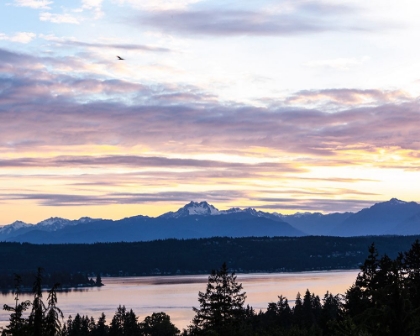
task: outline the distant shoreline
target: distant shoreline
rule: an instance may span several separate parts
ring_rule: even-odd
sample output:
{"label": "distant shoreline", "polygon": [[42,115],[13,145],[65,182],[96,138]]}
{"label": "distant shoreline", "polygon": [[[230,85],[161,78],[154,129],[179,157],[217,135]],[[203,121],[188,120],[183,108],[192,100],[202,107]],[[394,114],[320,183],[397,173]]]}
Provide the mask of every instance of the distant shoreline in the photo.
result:
{"label": "distant shoreline", "polygon": [[[307,236],[303,237],[255,237],[237,238],[221,237],[181,240],[172,239],[129,243],[64,244],[42,245],[0,242],[0,254],[3,258],[0,268],[0,276],[34,272],[39,267],[44,268],[46,275],[59,277],[55,281],[61,283],[84,284],[97,275],[102,277],[151,276],[197,275],[207,275],[225,262],[230,270],[238,274],[263,273],[279,273],[344,270],[357,270],[368,254],[368,246],[374,243],[380,252],[394,258],[402,251],[407,250],[420,236],[374,236],[356,237]],[[62,273],[78,275],[79,279],[63,280]],[[9,279],[7,285],[14,284]],[[31,282],[22,285],[31,286]]]}

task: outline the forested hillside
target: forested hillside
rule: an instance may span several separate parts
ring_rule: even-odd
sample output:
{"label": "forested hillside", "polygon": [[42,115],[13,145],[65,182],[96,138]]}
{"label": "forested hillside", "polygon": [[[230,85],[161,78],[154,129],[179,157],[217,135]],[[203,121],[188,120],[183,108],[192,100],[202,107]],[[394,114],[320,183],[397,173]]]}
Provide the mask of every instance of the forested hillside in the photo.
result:
{"label": "forested hillside", "polygon": [[40,266],[44,268],[46,273],[64,271],[73,273],[82,272],[90,274],[113,275],[158,275],[181,274],[206,274],[226,262],[229,268],[238,272],[262,272],[301,271],[358,268],[367,255],[367,247],[374,242],[379,250],[394,258],[400,250],[408,249],[413,241],[420,236],[388,236],[354,237],[346,238],[309,236],[311,237],[239,238],[217,238],[182,240],[162,240],[149,242],[45,245],[37,245],[25,243],[0,242],[0,274],[10,273],[32,272]]}

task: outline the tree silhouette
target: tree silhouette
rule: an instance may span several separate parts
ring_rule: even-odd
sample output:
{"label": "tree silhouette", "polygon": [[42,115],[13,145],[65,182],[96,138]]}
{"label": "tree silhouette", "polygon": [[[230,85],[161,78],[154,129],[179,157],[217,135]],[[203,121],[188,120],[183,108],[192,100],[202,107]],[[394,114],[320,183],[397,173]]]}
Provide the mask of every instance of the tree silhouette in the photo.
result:
{"label": "tree silhouette", "polygon": [[130,309],[128,312],[125,307],[120,305],[117,309],[116,313],[112,319],[109,329],[109,336],[129,336],[133,335],[134,336],[140,334],[140,327],[137,321],[137,317],[134,312]]}
{"label": "tree silhouette", "polygon": [[92,336],[104,336],[108,335],[108,332],[109,328],[106,323],[106,318],[104,313],[102,313],[100,318],[99,318],[97,323],[94,328],[94,329],[91,333]]}
{"label": "tree silhouette", "polygon": [[33,286],[33,290],[34,298],[32,304],[32,310],[29,316],[29,327],[31,331],[34,336],[42,336],[43,330],[43,324],[44,314],[46,307],[42,299],[42,275],[43,269],[39,266],[35,280]]}
{"label": "tree silhouette", "polygon": [[95,284],[97,286],[104,286],[102,282],[102,279],[100,273],[97,273]]}
{"label": "tree silhouette", "polygon": [[154,313],[150,316],[147,316],[140,324],[142,335],[147,336],[174,336],[179,335],[179,329],[175,327],[175,325],[171,323],[169,315],[163,312],[158,313]]}
{"label": "tree silhouette", "polygon": [[49,293],[47,300],[48,306],[45,312],[45,316],[44,327],[45,330],[44,335],[47,336],[55,336],[60,334],[62,324],[61,321],[64,317],[61,309],[57,307],[57,295],[56,291],[60,284],[56,283],[51,289],[48,293]]}
{"label": "tree silhouette", "polygon": [[213,330],[220,335],[234,335],[244,315],[244,310],[243,306],[246,298],[246,293],[242,291],[242,284],[238,284],[236,280],[236,276],[233,272],[229,273],[225,262],[222,266],[218,271],[213,270],[209,277],[206,292],[199,292],[198,299],[201,308],[192,308],[196,314],[190,327],[190,331],[194,334],[199,334],[204,331],[209,330]]}
{"label": "tree silhouette", "polygon": [[4,310],[12,312],[10,316],[9,323],[3,331],[2,335],[20,336],[25,334],[26,321],[22,316],[23,312],[26,311],[31,304],[29,300],[24,301],[19,303],[19,296],[21,293],[21,277],[15,273],[15,288],[14,292],[15,296],[14,301],[15,299],[15,306],[13,307],[5,304],[3,307]]}

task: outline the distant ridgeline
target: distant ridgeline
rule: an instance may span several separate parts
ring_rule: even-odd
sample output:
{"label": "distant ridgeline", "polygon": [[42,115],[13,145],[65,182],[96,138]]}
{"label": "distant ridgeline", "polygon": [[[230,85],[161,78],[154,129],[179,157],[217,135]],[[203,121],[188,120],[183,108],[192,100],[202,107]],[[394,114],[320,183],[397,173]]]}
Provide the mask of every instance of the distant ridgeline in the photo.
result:
{"label": "distant ridgeline", "polygon": [[86,243],[107,242],[126,242],[149,241],[160,239],[192,239],[218,237],[276,237],[280,236],[293,237],[312,235],[336,236],[345,237],[371,235],[420,235],[420,204],[413,202],[405,202],[394,198],[386,202],[377,203],[356,213],[347,212],[326,214],[316,213],[296,213],[292,215],[285,215],[260,211],[250,208],[243,209],[237,208],[232,208],[228,210],[219,210],[207,202],[190,202],[175,212],[169,212],[157,217],[150,217],[141,215],[114,220],[83,217],[77,220],[72,220],[60,218],[51,218],[35,224],[29,224],[17,221],[12,224],[0,227],[0,241],[26,242],[38,244]]}
{"label": "distant ridgeline", "polygon": [[379,250],[394,259],[400,250],[408,250],[413,242],[420,236],[377,236],[355,237],[306,236],[304,237],[279,237],[215,238],[180,240],[171,239],[146,242],[122,243],[70,244],[40,245],[26,243],[0,242],[0,274],[9,275],[15,273],[32,272],[41,266],[49,273],[67,272],[73,274],[99,274],[103,276],[126,276],[193,274],[208,274],[212,269],[216,269],[225,261],[228,267],[238,273],[245,272],[280,272],[343,269],[357,269],[367,256],[369,244],[374,243]]}

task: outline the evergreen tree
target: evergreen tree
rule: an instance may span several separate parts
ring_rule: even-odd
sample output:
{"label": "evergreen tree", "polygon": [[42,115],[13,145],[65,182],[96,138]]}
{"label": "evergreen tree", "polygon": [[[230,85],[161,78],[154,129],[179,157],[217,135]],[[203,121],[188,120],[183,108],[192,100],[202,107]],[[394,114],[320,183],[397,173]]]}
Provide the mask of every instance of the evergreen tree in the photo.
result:
{"label": "evergreen tree", "polygon": [[111,321],[109,332],[109,335],[113,336],[117,336],[124,335],[123,330],[124,332],[124,315],[126,314],[126,310],[125,306],[123,306],[119,305],[119,306]]}
{"label": "evergreen tree", "polygon": [[29,327],[33,336],[42,336],[43,330],[43,325],[44,313],[46,309],[45,305],[42,299],[42,275],[43,269],[39,267],[37,272],[33,286],[33,290],[34,298],[32,304],[32,310],[29,316]]}
{"label": "evergreen tree", "polygon": [[363,297],[369,300],[372,305],[375,305],[376,298],[375,295],[376,291],[379,287],[377,281],[378,281],[377,274],[379,269],[379,265],[378,252],[374,244],[372,243],[369,248],[369,253],[367,258],[361,267],[361,271],[358,275],[356,279],[355,285],[361,289]]}
{"label": "evergreen tree", "polygon": [[97,273],[97,275],[95,283],[96,286],[104,286],[102,282],[102,279],[100,273]]}
{"label": "evergreen tree", "polygon": [[315,318],[312,307],[312,299],[310,291],[307,289],[304,296],[303,300],[302,309],[302,322],[305,327],[308,328],[315,324]]}
{"label": "evergreen tree", "polygon": [[420,307],[420,243],[418,239],[417,239],[412,246],[409,251],[405,252],[401,257],[402,261],[402,266],[404,274],[406,277],[406,286],[409,290],[410,295],[413,306]]}
{"label": "evergreen tree", "polygon": [[140,327],[142,335],[147,336],[174,336],[179,335],[179,329],[175,327],[175,325],[171,323],[169,315],[162,312],[158,313],[154,313],[150,316],[146,317],[143,322],[140,323]]}
{"label": "evergreen tree", "polygon": [[127,311],[125,307],[120,305],[117,310],[111,322],[109,330],[109,335],[114,336],[137,336],[140,332],[140,327],[137,321],[138,319],[133,310]]}
{"label": "evergreen tree", "polygon": [[295,305],[293,308],[293,324],[300,325],[304,324],[303,323],[304,318],[303,309],[303,303],[301,297],[301,295],[298,291],[295,301]]}
{"label": "evergreen tree", "polygon": [[109,328],[106,323],[106,318],[104,313],[102,313],[100,318],[99,318],[97,323],[94,328],[94,329],[91,333],[92,336],[104,336],[108,335],[108,332]]}
{"label": "evergreen tree", "polygon": [[26,311],[31,304],[29,300],[24,301],[19,303],[19,296],[21,293],[21,277],[15,273],[14,277],[15,285],[14,295],[15,293],[15,306],[13,307],[5,304],[3,307],[4,310],[12,312],[10,316],[9,323],[3,331],[1,335],[7,335],[18,336],[25,335],[26,322],[22,315],[24,311]]}
{"label": "evergreen tree", "polygon": [[273,302],[269,303],[267,309],[265,313],[261,313],[257,316],[260,322],[259,325],[254,323],[253,325],[254,329],[265,329],[269,333],[273,333],[279,329],[287,329],[291,327],[292,321],[292,311],[289,306],[287,298],[282,296],[278,296],[278,303]]}
{"label": "evergreen tree", "polygon": [[279,323],[282,327],[286,327],[286,328],[290,327],[290,326],[292,322],[292,311],[288,303],[288,299],[282,296],[278,296],[279,302],[278,300],[277,307],[278,307]]}
{"label": "evergreen tree", "polygon": [[[369,247],[369,255],[363,265],[355,283],[346,294],[346,302],[345,304],[346,312],[360,330],[364,330],[373,335],[416,335],[416,332],[420,330],[420,319],[418,318],[420,311],[420,306],[413,305],[412,298],[416,295],[410,295],[413,287],[410,283],[410,270],[411,266],[404,261],[404,256],[402,253],[394,260],[385,255],[379,259],[378,254],[373,244]],[[415,266],[417,262],[414,253],[411,260],[409,256],[410,264]],[[413,270],[413,278],[418,270]]]}
{"label": "evergreen tree", "polygon": [[48,293],[49,294],[47,300],[48,306],[45,313],[45,321],[44,325],[45,331],[44,336],[55,336],[60,334],[62,324],[61,321],[64,317],[62,311],[57,306],[57,296],[56,289],[60,286],[57,282],[51,289]]}
{"label": "evergreen tree", "polygon": [[213,270],[209,277],[206,292],[199,292],[199,296],[198,300],[201,308],[192,308],[196,314],[190,327],[191,333],[199,334],[204,331],[208,331],[213,330],[221,336],[228,335],[233,335],[237,333],[237,328],[243,320],[244,314],[244,310],[243,306],[246,298],[246,293],[243,291],[242,284],[238,284],[236,274],[228,272],[226,262],[222,266],[218,271]]}

